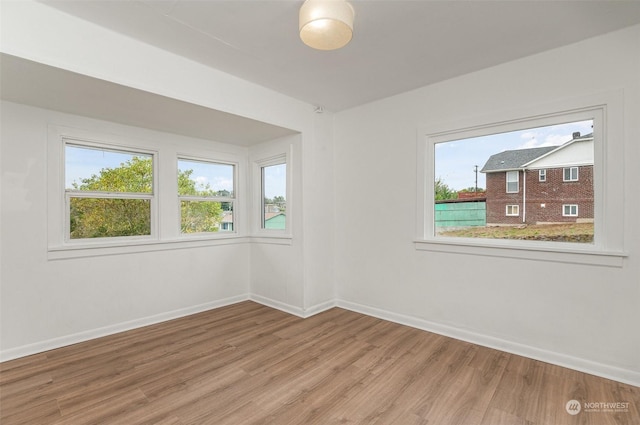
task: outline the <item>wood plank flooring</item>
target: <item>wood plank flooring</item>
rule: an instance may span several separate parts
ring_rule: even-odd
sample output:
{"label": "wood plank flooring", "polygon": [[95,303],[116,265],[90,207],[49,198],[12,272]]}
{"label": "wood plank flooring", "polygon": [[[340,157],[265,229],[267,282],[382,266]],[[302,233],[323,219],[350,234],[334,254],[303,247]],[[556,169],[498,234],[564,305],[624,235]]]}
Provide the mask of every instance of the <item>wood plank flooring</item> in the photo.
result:
{"label": "wood plank flooring", "polygon": [[[233,425],[256,424],[283,425],[292,424],[444,424],[485,425],[640,424],[640,388],[628,385],[407,327],[337,308],[304,320],[250,301],[0,364],[0,424],[151,424],[174,425],[199,424]],[[626,411],[585,411],[569,416],[564,405],[573,399],[583,402],[629,403]]]}

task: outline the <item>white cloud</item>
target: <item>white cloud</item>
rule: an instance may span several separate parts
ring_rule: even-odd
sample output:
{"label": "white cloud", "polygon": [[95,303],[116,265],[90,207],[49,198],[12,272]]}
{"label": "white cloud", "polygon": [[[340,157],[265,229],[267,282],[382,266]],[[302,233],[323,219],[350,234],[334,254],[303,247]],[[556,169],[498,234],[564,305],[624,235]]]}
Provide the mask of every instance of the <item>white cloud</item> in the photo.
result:
{"label": "white cloud", "polygon": [[222,177],[216,177],[212,185],[212,187],[216,189],[217,190],[225,190],[232,191],[233,189],[233,180]]}
{"label": "white cloud", "polygon": [[200,187],[205,187],[209,182],[208,178],[204,176],[197,176],[199,177],[195,177],[194,182],[195,180],[196,185]]}
{"label": "white cloud", "polygon": [[560,145],[569,141],[572,140],[572,135],[570,134],[561,135],[557,134],[549,134],[545,139],[545,146],[553,146]]}

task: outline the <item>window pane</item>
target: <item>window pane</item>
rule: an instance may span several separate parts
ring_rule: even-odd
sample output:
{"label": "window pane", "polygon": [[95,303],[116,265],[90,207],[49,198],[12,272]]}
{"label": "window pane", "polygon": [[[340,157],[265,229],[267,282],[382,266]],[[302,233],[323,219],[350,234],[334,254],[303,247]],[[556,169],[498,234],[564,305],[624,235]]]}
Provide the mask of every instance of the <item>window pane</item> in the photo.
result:
{"label": "window pane", "polygon": [[557,125],[538,127],[471,138],[435,143],[435,165],[434,186],[435,232],[437,237],[459,237],[553,241],[593,243],[594,198],[593,177],[594,154],[593,119]]}
{"label": "window pane", "polygon": [[87,147],[83,147],[67,144],[65,148],[65,189],[70,190],[91,191],[95,192],[148,193],[153,193],[153,160],[151,155]]}
{"label": "window pane", "polygon": [[146,199],[78,198],[72,197],[70,201],[70,239],[96,238],[107,237],[151,235],[151,201]]}
{"label": "window pane", "polygon": [[234,165],[180,159],[178,162],[178,194],[182,196],[225,197],[234,197]]}
{"label": "window pane", "polygon": [[230,231],[234,231],[233,212],[233,204],[229,202],[207,201],[181,201],[181,233],[193,233],[216,232],[223,230]]}
{"label": "window pane", "polygon": [[507,192],[512,193],[518,192],[518,183],[519,172],[517,171],[510,171],[506,173],[507,188]]}
{"label": "window pane", "polygon": [[262,228],[284,230],[286,227],[286,164],[279,164],[262,168],[263,209],[262,220]]}

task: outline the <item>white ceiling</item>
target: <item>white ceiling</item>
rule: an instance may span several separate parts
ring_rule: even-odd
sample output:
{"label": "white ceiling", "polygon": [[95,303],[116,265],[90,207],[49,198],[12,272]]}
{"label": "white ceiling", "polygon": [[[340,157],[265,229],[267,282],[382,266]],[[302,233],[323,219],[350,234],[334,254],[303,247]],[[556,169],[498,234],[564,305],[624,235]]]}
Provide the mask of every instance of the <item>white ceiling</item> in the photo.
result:
{"label": "white ceiling", "polygon": [[189,103],[86,76],[5,54],[0,54],[0,96],[5,100],[113,122],[225,143],[247,146],[293,134],[293,130]]}
{"label": "white ceiling", "polygon": [[[305,46],[298,38],[298,13],[302,0],[40,0],[46,5],[314,105],[336,112],[389,96],[632,25],[640,22],[640,0],[571,1],[515,0],[499,1],[477,0],[466,1],[448,0],[351,0],[355,10],[354,37],[350,44],[337,51],[317,51]],[[0,58],[0,94],[2,99],[120,123],[211,140],[247,146],[295,133],[288,129],[92,78],[8,55],[2,54]],[[541,63],[540,67],[567,65]],[[584,57],[585,64],[598,58]]]}
{"label": "white ceiling", "polygon": [[[230,1],[210,0],[43,0],[42,3],[140,40],[328,110],[338,111],[440,81],[588,38],[640,22],[640,0],[540,1],[510,0],[506,1],[352,0],[355,11],[354,36],[351,44],[337,51],[316,51],[305,46],[298,38],[298,13],[302,0],[234,0]],[[562,64],[540,64],[540,66],[557,66]],[[586,63],[597,58],[585,58]]]}

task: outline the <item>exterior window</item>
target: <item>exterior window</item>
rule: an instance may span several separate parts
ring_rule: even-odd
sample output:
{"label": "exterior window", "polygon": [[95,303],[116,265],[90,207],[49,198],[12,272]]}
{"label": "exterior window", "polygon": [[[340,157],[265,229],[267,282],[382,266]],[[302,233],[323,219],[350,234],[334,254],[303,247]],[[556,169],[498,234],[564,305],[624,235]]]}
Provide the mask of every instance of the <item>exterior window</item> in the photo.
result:
{"label": "exterior window", "polygon": [[563,216],[570,217],[577,217],[578,215],[578,205],[574,204],[567,204],[563,205]]}
{"label": "exterior window", "polygon": [[[555,229],[551,223],[567,221],[561,205],[566,204],[579,204],[583,218],[594,218],[594,187],[592,181],[594,158],[594,118],[534,127],[522,126],[520,130],[502,131],[499,125],[494,133],[483,127],[478,129],[480,136],[456,139],[450,134],[433,136],[434,172],[433,187],[433,224],[429,229],[435,238],[448,238],[517,239],[519,244],[526,244],[533,240],[544,242],[555,241],[553,233]],[[595,226],[589,221],[563,230],[568,235],[565,239],[581,243],[592,243]],[[568,178],[577,178],[578,168],[575,164],[581,164],[582,181],[562,184],[563,174]],[[516,216],[522,224],[540,226],[535,231],[530,228],[512,229]],[[579,233],[585,237],[570,238]],[[556,205],[547,209],[543,206]]]}
{"label": "exterior window", "polygon": [[66,222],[68,226],[66,230],[66,240],[126,237],[149,237],[153,234],[154,200],[154,159],[153,154],[115,149],[101,145],[85,144],[65,140],[64,153],[65,174]]}
{"label": "exterior window", "polygon": [[542,182],[546,182],[546,169],[540,169],[539,172],[539,181]]}
{"label": "exterior window", "polygon": [[[624,174],[622,152],[609,146],[611,140],[623,139],[623,98],[621,93],[611,92],[581,98],[533,105],[524,110],[491,112],[484,116],[468,116],[454,124],[448,121],[432,122],[422,129],[424,138],[419,137],[417,161],[418,177],[418,212],[416,250],[511,257],[506,248],[522,250],[522,257],[557,261],[556,254],[561,254],[562,260],[579,264],[622,265],[625,226],[621,217],[623,200],[621,194]],[[577,171],[567,171],[569,177],[580,177],[579,182],[563,183],[564,171],[568,167],[578,167]],[[580,244],[584,254],[571,251],[565,242]],[[579,214],[580,220],[570,219],[562,214]],[[519,204],[518,217],[506,215],[516,213],[513,204]],[[544,170],[545,182],[540,182],[540,170]],[[514,227],[516,220],[524,225]],[[517,194],[508,192],[517,188]]]}
{"label": "exterior window", "polygon": [[180,204],[180,230],[182,234],[207,233],[224,231],[229,232],[234,230],[234,218],[233,214],[235,199],[234,183],[235,179],[235,165],[222,163],[210,162],[203,160],[178,158],[178,196]]}
{"label": "exterior window", "polygon": [[506,172],[506,192],[509,193],[517,193],[519,190],[519,172],[517,171],[510,171]]}
{"label": "exterior window", "polygon": [[287,209],[286,196],[286,163],[277,164],[261,167],[262,197],[262,205],[261,228],[266,229],[286,230],[286,213]]}
{"label": "exterior window", "polygon": [[578,181],[578,167],[571,167],[567,168],[563,168],[563,181]]}

